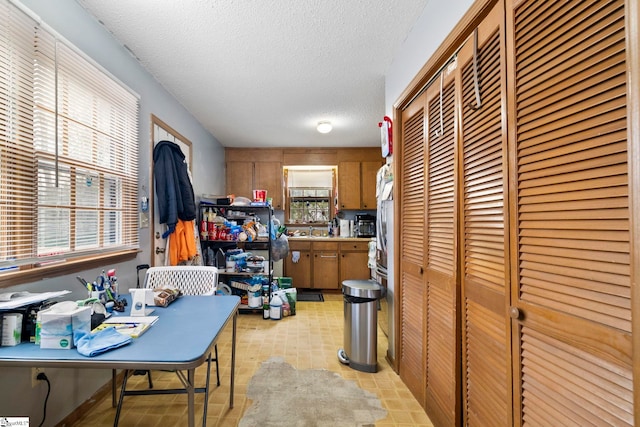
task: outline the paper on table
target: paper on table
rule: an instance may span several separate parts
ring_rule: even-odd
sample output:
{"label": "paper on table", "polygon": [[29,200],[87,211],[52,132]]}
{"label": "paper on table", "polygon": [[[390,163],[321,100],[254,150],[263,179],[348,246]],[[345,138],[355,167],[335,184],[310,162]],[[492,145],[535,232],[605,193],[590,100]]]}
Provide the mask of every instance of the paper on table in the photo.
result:
{"label": "paper on table", "polygon": [[56,298],[71,293],[68,289],[62,291],[58,291],[38,293],[23,292],[5,293],[0,295],[0,309],[10,309],[19,307],[34,303],[41,302],[49,299]]}
{"label": "paper on table", "polygon": [[105,320],[103,323],[112,323],[116,324],[125,323],[138,324],[142,323],[147,324],[152,324],[156,322],[159,316],[111,316],[110,318]]}

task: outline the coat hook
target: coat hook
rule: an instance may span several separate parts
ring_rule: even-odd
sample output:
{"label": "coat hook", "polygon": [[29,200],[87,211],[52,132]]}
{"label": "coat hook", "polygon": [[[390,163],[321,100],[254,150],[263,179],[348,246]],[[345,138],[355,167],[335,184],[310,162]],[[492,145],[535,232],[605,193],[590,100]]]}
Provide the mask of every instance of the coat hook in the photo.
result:
{"label": "coat hook", "polygon": [[477,110],[481,108],[482,104],[480,92],[479,82],[478,63],[478,27],[474,31],[474,41],[473,60],[473,64],[475,100],[475,105],[472,101],[468,104],[469,108],[473,110]]}

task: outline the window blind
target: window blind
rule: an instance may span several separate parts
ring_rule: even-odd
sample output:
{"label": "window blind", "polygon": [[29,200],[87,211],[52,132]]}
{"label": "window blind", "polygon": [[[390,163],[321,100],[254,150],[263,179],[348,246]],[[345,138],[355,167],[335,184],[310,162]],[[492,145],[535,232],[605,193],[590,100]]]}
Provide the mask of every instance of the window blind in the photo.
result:
{"label": "window blind", "polygon": [[62,257],[66,258],[139,247],[137,228],[138,114],[138,98],[71,46],[7,1],[0,2],[2,24],[0,32],[0,266],[5,269]]}

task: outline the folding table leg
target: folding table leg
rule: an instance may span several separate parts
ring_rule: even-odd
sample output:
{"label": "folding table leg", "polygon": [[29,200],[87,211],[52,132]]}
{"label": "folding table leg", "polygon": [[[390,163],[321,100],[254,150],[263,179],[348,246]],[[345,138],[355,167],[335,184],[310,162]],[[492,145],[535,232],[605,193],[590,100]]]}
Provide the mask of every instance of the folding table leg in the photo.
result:
{"label": "folding table leg", "polygon": [[114,421],[114,427],[118,427],[119,418],[125,393],[127,380],[129,375],[129,370],[125,370],[124,373],[123,384],[122,382],[121,392],[119,397],[119,401],[117,406],[116,413]]}

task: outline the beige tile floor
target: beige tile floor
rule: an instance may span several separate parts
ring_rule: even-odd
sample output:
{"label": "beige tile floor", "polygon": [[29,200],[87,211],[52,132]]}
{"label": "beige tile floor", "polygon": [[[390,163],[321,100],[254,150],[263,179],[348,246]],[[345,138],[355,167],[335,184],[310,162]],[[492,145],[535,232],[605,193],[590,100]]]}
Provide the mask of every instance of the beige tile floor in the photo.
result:
{"label": "beige tile floor", "polygon": [[[346,379],[354,381],[362,388],[376,394],[387,411],[387,417],[377,422],[375,426],[432,426],[425,412],[386,361],[387,340],[383,333],[378,332],[378,373],[365,373],[354,370],[340,363],[337,358],[337,350],[343,347],[344,311],[342,297],[339,293],[325,294],[325,302],[298,302],[296,316],[286,317],[278,321],[263,319],[261,314],[240,314],[237,325],[236,378],[233,409],[229,409],[229,386],[231,326],[224,332],[218,344],[220,363],[221,386],[215,387],[214,367],[212,370],[212,391],[209,397],[207,426],[236,426],[246,410],[253,402],[245,397],[248,382],[263,362],[273,356],[279,356],[298,369],[326,369],[337,373]],[[134,396],[125,398],[119,425],[124,427],[131,426],[177,426],[186,425],[186,395],[164,395],[160,396]],[[115,413],[109,396],[97,402],[88,415],[79,420],[74,426],[112,426]],[[154,388],[181,386],[175,373],[153,371]],[[136,388],[146,388],[146,376],[132,376],[128,384]],[[199,393],[196,397],[196,426],[201,424],[203,395]],[[202,367],[196,371],[196,382],[202,383],[206,370]]]}

